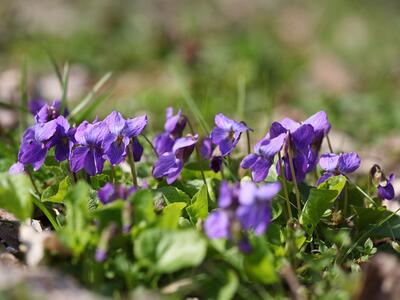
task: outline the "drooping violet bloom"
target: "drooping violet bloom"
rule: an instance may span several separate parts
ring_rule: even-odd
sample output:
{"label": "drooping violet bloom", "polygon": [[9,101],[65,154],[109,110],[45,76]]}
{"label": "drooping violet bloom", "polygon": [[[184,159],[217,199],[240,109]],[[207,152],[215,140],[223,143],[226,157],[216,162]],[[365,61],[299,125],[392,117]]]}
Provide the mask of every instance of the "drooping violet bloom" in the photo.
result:
{"label": "drooping violet bloom", "polygon": [[218,148],[215,148],[210,138],[206,137],[201,141],[200,148],[200,153],[201,157],[205,160],[209,160],[209,165],[210,169],[214,171],[216,173],[220,171],[222,166],[223,161],[223,157],[220,154]]}
{"label": "drooping violet bloom", "polygon": [[85,121],[80,124],[76,130],[74,138],[75,138],[77,145],[74,146],[70,156],[70,165],[71,171],[75,173],[82,169],[84,169],[89,175],[93,176],[102,172],[105,160],[104,157],[105,153],[102,144],[109,132],[108,125],[104,122],[99,122],[92,124]]}
{"label": "drooping violet bloom", "polygon": [[48,151],[50,147],[49,141],[53,136],[56,130],[57,124],[55,120],[45,123],[39,123],[27,129],[24,134],[21,143],[18,155],[18,161],[16,164],[12,165],[8,172],[12,174],[23,172],[25,169],[25,165],[32,165],[33,169],[36,171],[41,167],[45,160]]}
{"label": "drooping violet bloom", "polygon": [[262,140],[254,146],[254,153],[247,155],[242,161],[240,166],[245,169],[252,169],[252,177],[255,182],[260,182],[264,180],[268,175],[270,168],[273,164],[275,155],[282,149],[286,135],[287,134],[281,134],[276,137],[271,139],[266,139],[268,138]]}
{"label": "drooping violet bloom", "polygon": [[37,116],[36,115],[43,106],[47,104],[43,99],[31,99],[28,104],[29,110],[33,116]]}
{"label": "drooping violet bloom", "polygon": [[105,124],[107,124],[109,131],[102,144],[106,155],[111,164],[114,165],[121,163],[126,157],[128,144],[132,142],[132,144],[135,161],[139,161],[143,152],[143,148],[135,137],[141,134],[147,125],[147,115],[143,115],[132,119],[125,120],[119,112],[114,111],[104,119]]}
{"label": "drooping violet bloom", "polygon": [[212,156],[210,162],[210,166],[211,170],[212,170],[216,173],[217,173],[221,170],[223,162],[223,157],[221,156]]}
{"label": "drooping violet bloom", "polygon": [[329,178],[333,176],[340,175],[340,174],[344,175],[352,173],[358,169],[361,163],[361,160],[358,154],[354,152],[349,152],[351,153],[347,153],[337,154],[329,153],[321,155],[319,162],[321,169],[326,172],[321,176],[317,182],[317,185],[321,184]]}
{"label": "drooping violet bloom", "polygon": [[77,128],[71,128],[69,122],[63,116],[59,116],[55,121],[56,125],[56,130],[49,142],[49,147],[55,147],[55,158],[60,162],[68,159],[72,148],[76,141],[74,137]]}
{"label": "drooping violet bloom", "polygon": [[170,184],[174,182],[180,174],[183,168],[184,164],[189,158],[193,151],[198,139],[197,135],[195,136],[188,135],[188,136],[177,139],[174,144],[171,152],[166,152],[159,156],[154,166],[153,171],[153,178],[160,178],[165,176],[168,184]]}
{"label": "drooping violet bloom", "polygon": [[[35,116],[35,119],[37,123],[43,123],[56,119],[59,115],[60,117],[61,101],[56,100],[58,101],[53,101],[52,105],[47,104],[42,106]],[[65,107],[63,117],[67,117],[69,114],[68,110]]]}
{"label": "drooping violet bloom", "polygon": [[180,109],[176,115],[173,114],[173,108],[169,106],[166,110],[166,121],[164,125],[164,132],[156,136],[153,141],[154,146],[158,155],[162,155],[162,154],[167,152],[171,152],[176,139],[181,138],[187,123],[187,120],[185,116],[183,116]]}
{"label": "drooping violet bloom", "polygon": [[201,140],[199,149],[201,157],[205,160],[209,160],[212,156],[213,150],[212,142],[210,138],[206,137]]}
{"label": "drooping violet bloom", "polygon": [[331,125],[328,119],[326,112],[320,111],[313,115],[303,122],[303,124],[308,124],[314,127],[314,138],[311,147],[311,149],[308,160],[309,160],[309,166],[308,171],[314,170],[318,162],[318,156],[322,143],[323,139],[327,136],[331,128]]}
{"label": "drooping violet bloom", "polygon": [[107,252],[102,249],[98,248],[97,247],[95,254],[95,258],[96,262],[100,263],[104,262],[107,258]]}
{"label": "drooping violet bloom", "polygon": [[395,195],[394,187],[393,186],[393,182],[395,178],[395,176],[393,173],[389,175],[389,178],[385,178],[385,180],[381,181],[378,186],[377,189],[377,193],[379,198],[383,200],[390,200],[394,199]]}
{"label": "drooping violet bloom", "polygon": [[97,193],[100,200],[104,205],[112,202],[118,199],[127,200],[129,196],[136,192],[136,188],[134,186],[128,187],[122,184],[114,185],[111,183],[106,183],[103,187],[99,189]]}
{"label": "drooping violet bloom", "polygon": [[182,113],[180,109],[176,115],[173,114],[173,109],[172,107],[168,107],[166,111],[166,121],[164,127],[165,131],[169,133],[174,139],[182,137],[184,129],[185,129],[187,121],[186,117],[182,115]]}
{"label": "drooping violet bloom", "polygon": [[271,220],[272,215],[271,208],[271,200],[279,193],[281,186],[279,182],[269,183],[257,188],[256,184],[252,182],[246,182],[241,185],[239,200],[239,206],[236,212],[236,215],[244,230],[253,230],[256,235],[262,235],[266,230]]}
{"label": "drooping violet bloom", "polygon": [[220,113],[215,116],[215,123],[216,127],[211,131],[210,137],[212,141],[219,149],[220,155],[223,156],[230,154],[237,144],[241,136],[241,134],[251,129],[245,125],[234,120],[228,118],[221,113]]}

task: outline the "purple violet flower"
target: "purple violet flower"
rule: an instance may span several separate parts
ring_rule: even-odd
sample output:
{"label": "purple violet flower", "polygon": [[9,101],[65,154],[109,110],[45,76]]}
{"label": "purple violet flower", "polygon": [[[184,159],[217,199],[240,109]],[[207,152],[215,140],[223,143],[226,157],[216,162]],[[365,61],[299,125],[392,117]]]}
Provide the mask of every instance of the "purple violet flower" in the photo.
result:
{"label": "purple violet flower", "polygon": [[174,144],[171,152],[166,152],[159,156],[154,166],[153,171],[153,178],[160,178],[166,176],[167,183],[170,184],[174,182],[180,174],[183,168],[184,163],[188,160],[190,156],[193,151],[198,138],[196,134],[196,136],[187,135],[189,136],[177,139]]}
{"label": "purple violet flower", "polygon": [[205,160],[209,160],[212,156],[213,151],[212,142],[210,138],[207,137],[202,139],[200,145],[199,150],[201,157]]}
{"label": "purple violet flower", "polygon": [[187,121],[185,116],[183,116],[181,110],[179,110],[177,114],[173,116],[173,109],[172,107],[168,107],[166,111],[166,121],[164,127],[165,131],[169,133],[170,135],[176,139],[182,137],[184,129],[185,129]]}
{"label": "purple violet flower", "polygon": [[361,160],[358,154],[354,152],[344,153],[337,155],[338,154],[329,153],[321,155],[319,162],[321,169],[326,172],[318,179],[317,185],[319,185],[325,181],[330,177],[342,174],[345,175],[353,172],[357,170],[361,164]]}
{"label": "purple violet flower", "polygon": [[286,134],[281,134],[276,137],[271,139],[264,139],[255,145],[254,149],[254,153],[248,155],[243,159],[241,163],[241,167],[245,169],[252,169],[252,177],[255,182],[260,182],[264,180],[268,175],[271,165],[273,164],[275,155],[282,149],[284,142],[286,138]]}
{"label": "purple violet flower", "polygon": [[45,101],[42,99],[31,99],[28,104],[29,110],[33,116],[37,116],[36,115],[40,110],[43,106],[47,105],[46,101]]}
{"label": "purple violet flower", "polygon": [[147,125],[147,116],[145,115],[131,119],[125,120],[119,112],[114,111],[105,118],[104,122],[108,125],[109,132],[102,143],[106,155],[111,164],[114,165],[121,163],[125,159],[127,152],[127,147],[133,138],[132,144],[135,161],[139,161],[143,152],[143,148],[137,140],[136,137],[141,134]]}
{"label": "purple violet flower", "polygon": [[385,180],[379,183],[377,190],[378,197],[383,200],[390,200],[394,199],[395,195],[394,187],[393,186],[393,182],[395,178],[395,176],[393,173],[389,175],[389,178],[385,178]]}
{"label": "purple violet flower", "polygon": [[240,138],[242,133],[250,129],[245,125],[234,120],[228,118],[221,113],[220,113],[215,116],[215,123],[216,127],[211,131],[210,137],[213,143],[218,146],[219,150],[221,156],[225,156],[232,152],[238,142]]}
{"label": "purple violet flower", "polygon": [[187,123],[186,117],[182,115],[181,110],[179,110],[177,114],[173,115],[173,107],[168,107],[166,111],[166,121],[164,126],[165,132],[162,133],[156,136],[153,141],[153,144],[159,156],[167,152],[171,152],[176,139],[181,138]]}
{"label": "purple violet flower", "polygon": [[271,208],[271,200],[279,193],[281,186],[279,182],[266,184],[258,188],[254,182],[246,182],[241,185],[239,200],[239,206],[236,212],[236,215],[244,230],[254,230],[255,235],[262,235],[266,230],[271,220],[272,215]]}
{"label": "purple violet flower", "polygon": [[175,141],[170,135],[167,131],[156,136],[153,141],[153,144],[155,148],[158,155],[162,155],[162,154],[167,152],[171,152]]}
{"label": "purple violet flower", "polygon": [[[271,220],[272,213],[271,210],[271,201],[279,192],[281,187],[279,183],[268,183],[258,188],[255,183],[251,182],[242,183],[241,185],[237,184],[231,188],[225,181],[221,182],[218,201],[218,209],[211,212],[205,222],[204,228],[207,235],[210,239],[223,238],[237,240],[241,246],[249,251],[251,249],[250,245],[245,243],[246,238],[246,231],[253,230],[256,235],[260,235],[264,234]],[[234,225],[240,225],[240,230],[245,232],[237,232],[237,226]]]}
{"label": "purple violet flower", "polygon": [[[61,105],[61,101],[53,101],[52,105],[47,104],[42,106],[35,116],[35,119],[37,123],[43,123],[56,119],[60,114]],[[65,107],[63,117],[67,117],[69,114],[68,110]]]}
{"label": "purple violet flower", "polygon": [[25,165],[32,165],[33,169],[36,171],[41,167],[45,160],[48,151],[50,147],[49,141],[53,136],[56,131],[57,125],[55,120],[45,123],[39,123],[27,129],[24,134],[21,143],[18,155],[18,161],[16,164],[12,165],[9,171],[11,174],[23,172],[25,169]]}
{"label": "purple violet flower", "polygon": [[100,200],[104,205],[112,202],[118,199],[127,200],[127,198],[135,192],[136,192],[136,188],[134,186],[128,187],[122,184],[114,185],[111,183],[106,183],[103,187],[99,189],[97,193]]}
{"label": "purple violet flower", "polygon": [[78,127],[74,136],[77,143],[72,150],[70,158],[70,167],[72,172],[77,172],[83,168],[89,175],[93,176],[102,172],[104,164],[104,151],[102,144],[109,132],[108,125],[104,122],[99,122],[91,124],[84,120]]}
{"label": "purple violet flower", "polygon": [[218,205],[218,209],[214,210],[208,216],[204,224],[204,229],[208,238],[213,239],[221,238],[232,239],[233,235],[232,230],[232,226],[235,221],[235,212],[239,203],[240,184],[238,183],[231,187],[226,181],[222,181],[219,188]]}
{"label": "purple violet flower", "polygon": [[55,147],[55,158],[60,162],[68,159],[72,148],[75,143],[74,135],[77,128],[71,128],[69,122],[63,116],[59,116],[55,121],[57,125],[56,130],[54,134],[50,140],[49,147]]}

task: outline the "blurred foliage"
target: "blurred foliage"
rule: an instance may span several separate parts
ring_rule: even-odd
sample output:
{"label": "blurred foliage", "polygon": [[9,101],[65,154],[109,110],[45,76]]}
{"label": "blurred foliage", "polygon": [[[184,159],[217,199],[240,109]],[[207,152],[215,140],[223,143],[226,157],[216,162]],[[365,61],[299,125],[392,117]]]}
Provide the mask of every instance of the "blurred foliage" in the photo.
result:
{"label": "blurred foliage", "polygon": [[[81,1],[45,0],[33,3],[29,1],[4,1],[0,5],[0,63],[2,69],[19,65],[23,57],[28,57],[30,69],[39,74],[52,72],[44,47],[61,63],[68,62],[86,67],[93,82],[108,71],[114,71],[115,86],[110,100],[92,113],[102,116],[111,109],[118,109],[128,114],[140,110],[151,110],[152,124],[159,128],[166,105],[185,106],[185,98],[193,99],[209,123],[216,112],[221,111],[240,118],[253,120],[251,126],[264,129],[269,125],[273,113],[280,116],[284,113],[297,117],[323,109],[327,110],[333,122],[362,142],[371,142],[380,135],[400,128],[399,83],[400,79],[398,55],[400,20],[398,16],[400,8],[398,1],[330,1],[318,2],[306,0],[296,1],[237,1],[214,0],[200,1],[166,0],[113,1],[109,0]],[[40,90],[31,92],[40,96]]]}

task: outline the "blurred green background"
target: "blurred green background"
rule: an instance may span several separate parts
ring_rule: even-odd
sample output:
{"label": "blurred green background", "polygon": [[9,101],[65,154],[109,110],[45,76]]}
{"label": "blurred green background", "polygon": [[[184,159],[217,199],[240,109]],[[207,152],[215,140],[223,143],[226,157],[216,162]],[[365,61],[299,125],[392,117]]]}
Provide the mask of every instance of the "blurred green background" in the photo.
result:
{"label": "blurred green background", "polygon": [[[321,109],[326,110],[336,130],[332,135],[345,147],[364,145],[360,150],[378,156],[390,150],[391,165],[398,161],[397,149],[400,144],[400,2],[395,0],[333,1],[317,1],[207,0],[199,1],[177,0],[144,0],[132,1],[100,0],[30,0],[0,1],[0,101],[18,101],[18,87],[21,65],[27,60],[29,73],[30,97],[40,97],[49,100],[60,97],[60,89],[45,50],[50,51],[61,67],[67,60],[72,66],[68,93],[71,101],[79,101],[97,80],[108,71],[113,71],[111,97],[94,111],[93,115],[103,116],[113,109],[118,109],[128,116],[145,111],[149,113],[152,130],[159,130],[163,125],[165,108],[169,105],[190,110],[185,99],[194,99],[208,123],[212,125],[214,114],[221,111],[230,116],[245,120],[260,136],[264,135],[271,121],[286,116],[301,119]],[[15,119],[2,111],[1,122],[3,126],[15,126]]]}

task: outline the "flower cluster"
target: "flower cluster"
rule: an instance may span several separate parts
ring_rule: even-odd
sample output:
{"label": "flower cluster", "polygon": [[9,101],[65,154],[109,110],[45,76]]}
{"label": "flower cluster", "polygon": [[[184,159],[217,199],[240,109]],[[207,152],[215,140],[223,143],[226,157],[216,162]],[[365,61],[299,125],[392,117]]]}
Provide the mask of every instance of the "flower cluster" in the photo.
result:
{"label": "flower cluster", "polygon": [[327,135],[331,127],[325,112],[322,111],[317,113],[301,123],[295,121],[289,118],[285,118],[279,122],[272,123],[270,130],[267,134],[254,148],[254,153],[250,154],[244,158],[241,164],[242,169],[252,169],[252,176],[254,181],[259,182],[264,180],[268,176],[269,170],[273,163],[276,155],[283,149],[283,155],[277,166],[279,172],[282,161],[284,164],[284,173],[287,180],[292,180],[292,174],[295,175],[297,182],[303,181],[306,175],[315,168],[318,160],[318,153],[321,147],[323,138]]}
{"label": "flower cluster", "polygon": [[60,162],[68,160],[71,171],[75,173],[83,169],[91,176],[101,173],[103,169],[104,163],[107,159],[113,165],[118,164],[124,160],[128,151],[131,151],[135,161],[139,161],[143,152],[143,148],[136,138],[143,132],[147,124],[147,116],[145,115],[136,118],[125,120],[119,112],[113,112],[102,121],[96,120],[91,123],[84,121],[76,127],[72,127],[67,119],[68,111],[64,109],[64,115],[60,113],[61,104],[58,100],[49,105],[44,103],[41,108],[37,108],[40,102],[35,102],[31,103],[31,108],[32,112],[36,112],[35,117],[36,124],[28,128],[23,135],[18,156],[18,162],[10,168],[10,173],[16,173],[24,171],[27,165],[31,165],[35,171],[39,169],[44,162],[48,152],[52,148],[54,148],[55,158]]}
{"label": "flower cluster", "polygon": [[272,213],[271,210],[271,200],[277,195],[281,188],[280,183],[270,183],[257,187],[255,183],[251,182],[246,182],[229,186],[227,182],[223,181],[220,186],[218,202],[218,209],[210,213],[204,225],[207,236],[211,239],[222,238],[238,241],[240,245],[245,246],[246,237],[245,232],[251,230],[257,235],[262,235],[266,230],[271,220]]}
{"label": "flower cluster", "polygon": [[183,116],[180,110],[174,116],[172,108],[168,108],[166,113],[165,132],[160,134],[154,139],[153,143],[158,155],[158,158],[153,168],[153,176],[156,178],[166,177],[167,184],[173,183],[178,177],[182,171],[185,162],[187,162],[195,147],[198,140],[198,136],[189,134],[183,137],[183,133],[187,123],[187,118]]}

